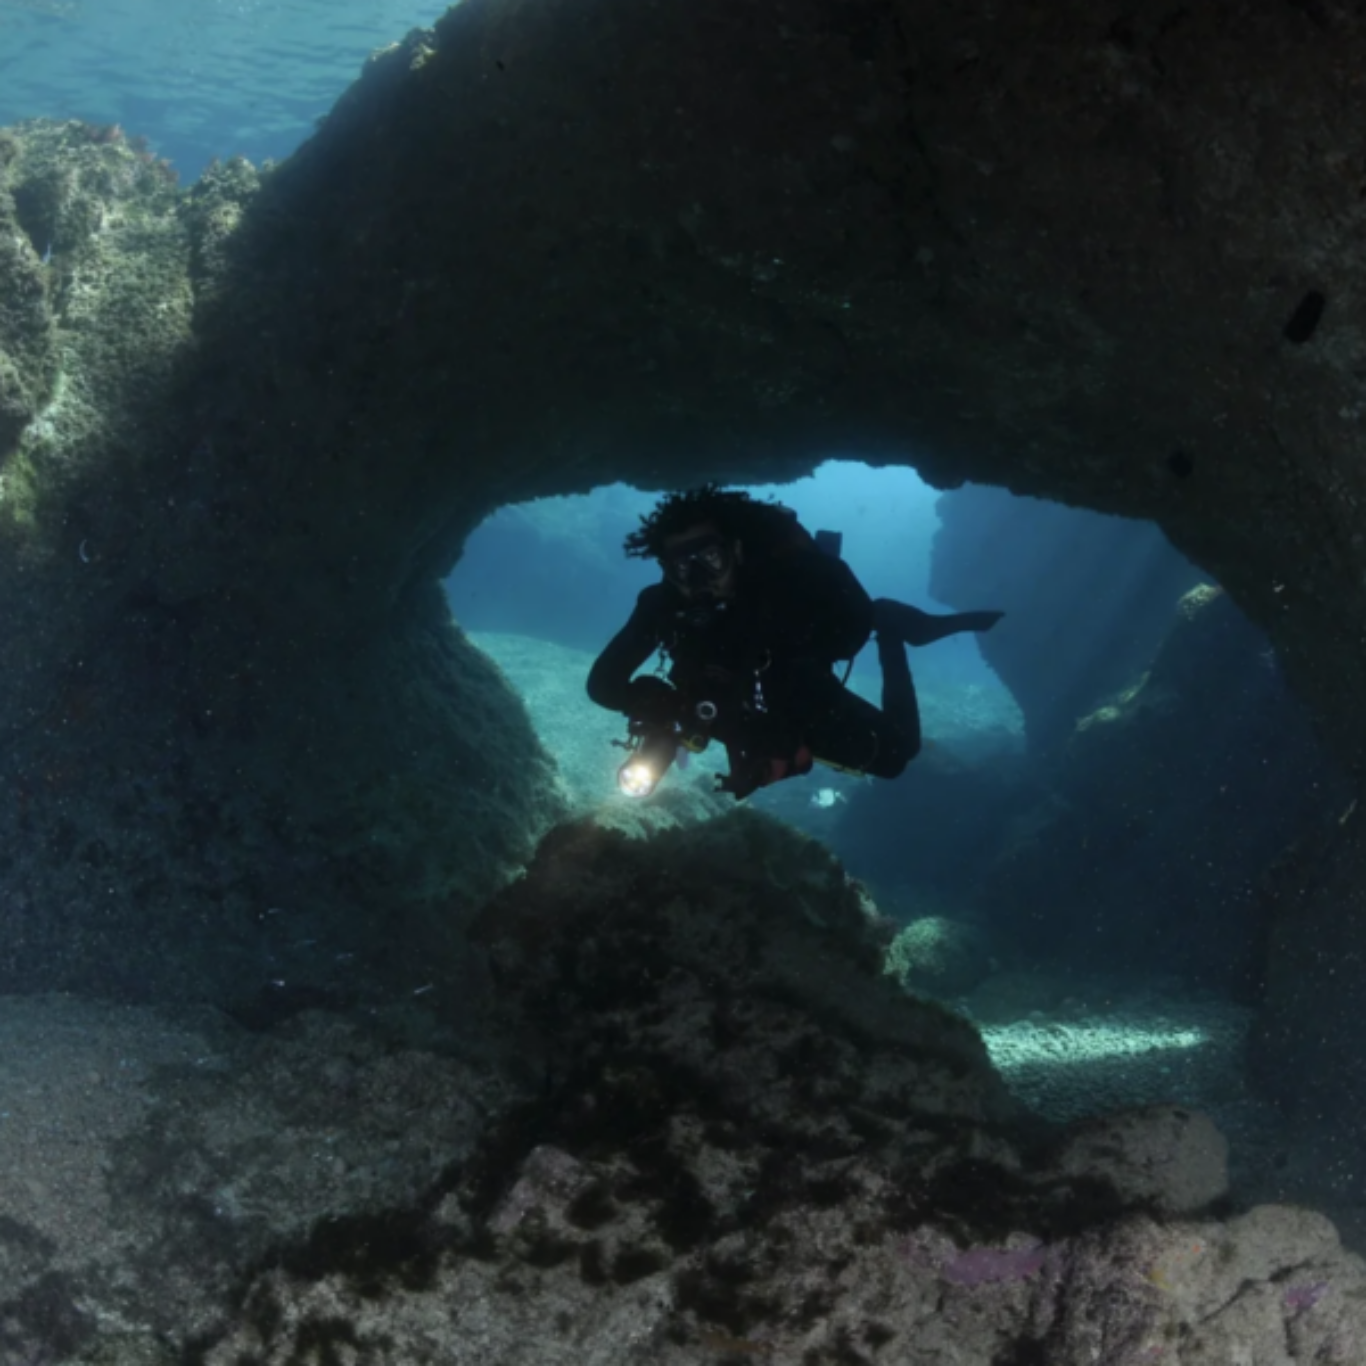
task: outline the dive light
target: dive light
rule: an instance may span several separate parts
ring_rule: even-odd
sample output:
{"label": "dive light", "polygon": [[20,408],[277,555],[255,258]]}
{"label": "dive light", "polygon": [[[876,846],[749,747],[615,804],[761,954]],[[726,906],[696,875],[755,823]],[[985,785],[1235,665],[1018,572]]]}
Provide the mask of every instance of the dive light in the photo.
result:
{"label": "dive light", "polygon": [[693,710],[698,726],[684,727],[675,723],[651,725],[638,721],[631,722],[629,740],[612,742],[630,749],[629,755],[619,768],[617,778],[619,790],[629,798],[649,797],[682,749],[692,753],[701,752],[709,743],[709,728],[718,715],[717,705],[708,699],[696,704]]}
{"label": "dive light", "polygon": [[644,798],[651,794],[673,761],[678,743],[672,726],[643,731],[634,749],[618,770],[618,787],[624,795],[635,798]]}

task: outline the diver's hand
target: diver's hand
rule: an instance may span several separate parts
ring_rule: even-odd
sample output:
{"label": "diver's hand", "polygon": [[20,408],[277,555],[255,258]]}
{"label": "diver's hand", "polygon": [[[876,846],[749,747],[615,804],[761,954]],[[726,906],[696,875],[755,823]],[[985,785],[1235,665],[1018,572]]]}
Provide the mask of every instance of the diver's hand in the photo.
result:
{"label": "diver's hand", "polygon": [[632,679],[628,686],[629,694],[625,710],[630,719],[650,724],[672,724],[680,718],[684,705],[681,693],[664,680],[652,674]]}

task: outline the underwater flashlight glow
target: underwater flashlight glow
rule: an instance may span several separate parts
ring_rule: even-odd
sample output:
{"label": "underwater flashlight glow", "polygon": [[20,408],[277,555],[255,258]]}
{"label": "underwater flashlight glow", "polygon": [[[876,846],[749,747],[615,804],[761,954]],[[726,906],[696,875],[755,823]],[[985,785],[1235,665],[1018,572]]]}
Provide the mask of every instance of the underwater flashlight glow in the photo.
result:
{"label": "underwater flashlight glow", "polygon": [[635,758],[622,765],[618,773],[618,785],[623,794],[635,798],[642,798],[650,795],[657,783],[659,777],[649,765]]}

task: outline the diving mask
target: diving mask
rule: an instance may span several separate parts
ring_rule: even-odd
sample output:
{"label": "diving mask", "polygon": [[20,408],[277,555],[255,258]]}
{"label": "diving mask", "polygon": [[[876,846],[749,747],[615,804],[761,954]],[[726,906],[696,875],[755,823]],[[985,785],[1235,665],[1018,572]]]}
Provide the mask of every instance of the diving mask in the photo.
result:
{"label": "diving mask", "polygon": [[663,558],[663,566],[667,576],[682,587],[692,591],[703,590],[725,574],[731,563],[730,551],[723,539],[715,533],[706,533],[681,542],[671,547]]}

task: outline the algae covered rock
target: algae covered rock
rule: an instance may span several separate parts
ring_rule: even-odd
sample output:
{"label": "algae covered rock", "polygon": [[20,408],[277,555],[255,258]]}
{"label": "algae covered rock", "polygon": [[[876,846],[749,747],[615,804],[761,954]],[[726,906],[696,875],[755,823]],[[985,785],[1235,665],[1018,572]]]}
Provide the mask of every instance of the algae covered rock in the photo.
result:
{"label": "algae covered rock", "polygon": [[938,915],[920,917],[898,932],[887,950],[886,971],[907,990],[939,997],[959,996],[968,993],[992,971],[993,963],[988,936],[984,930],[969,922]]}
{"label": "algae covered rock", "polygon": [[[297,223],[277,202],[262,212],[263,176],[240,159],[214,167],[188,196],[147,147],[117,127],[35,120],[0,138],[0,586],[8,620],[0,678],[0,784],[15,797],[0,813],[4,870],[18,887],[0,960],[0,988],[86,990],[127,999],[207,999],[251,1009],[403,991],[454,969],[459,918],[511,874],[561,807],[545,758],[507,685],[430,606],[437,595],[434,570],[398,589],[334,526],[322,504],[333,490],[354,530],[375,526],[383,497],[358,494],[329,451],[313,469],[301,449],[343,389],[322,376],[327,395],[302,421],[270,419],[267,404],[295,386],[296,347],[278,343],[281,282],[312,270],[308,241],[296,257],[268,256],[261,239]],[[208,345],[235,324],[241,347]]]}
{"label": "algae covered rock", "polygon": [[1164,1214],[1184,1215],[1200,1211],[1224,1196],[1228,1189],[1228,1144],[1209,1117],[1174,1106],[1158,1106],[1088,1120],[1073,1132],[1058,1154],[1058,1167],[1066,1173],[1110,1182],[1121,1193],[1125,1204],[1146,1204]]}
{"label": "algae covered rock", "polygon": [[[820,1097],[822,1114],[849,1088],[873,1087],[888,1105],[895,1093],[916,1110],[984,1116],[1013,1110],[973,1028],[935,1005],[910,1000],[880,973],[886,930],[862,888],[818,842],[743,808],[720,819],[635,840],[585,821],[561,828],[545,839],[526,876],[490,902],[473,927],[509,1008],[540,1022],[547,1048],[555,1055],[582,1050],[606,1017],[638,1018],[637,1044],[651,1037],[672,1059],[661,1077],[708,1076],[706,1088],[736,1086],[738,1103],[766,1106],[793,1087]],[[678,1028],[684,1018],[711,1016],[717,1007],[704,1004],[719,992],[732,1003],[715,1019],[732,1046],[717,1054],[706,1034]],[[829,1058],[830,1070],[791,1066],[807,1048]],[[904,1051],[895,1064],[882,1050],[895,1047]],[[845,1125],[832,1113],[821,1124]]]}
{"label": "algae covered rock", "polygon": [[683,1366],[702,1355],[820,1362],[921,1360],[960,1366],[1007,1360],[1144,1365],[1198,1334],[1203,1358],[1259,1360],[1289,1333],[1321,1356],[1366,1326],[1356,1295],[1366,1278],[1323,1220],[1298,1228],[1296,1211],[1260,1210],[1233,1222],[1153,1220],[1152,1205],[1186,1210],[1217,1193],[1217,1144],[1199,1117],[1158,1114],[1091,1129],[1054,1155],[1029,1146],[982,1064],[972,1030],[940,1008],[905,998],[879,972],[881,942],[859,891],[803,840],[748,813],[635,841],[582,823],[547,838],[524,879],[505,890],[476,926],[492,972],[491,1025],[514,1037],[537,1099],[490,1129],[480,1151],[388,1250],[387,1263],[350,1266],[345,1255],[283,1260],[246,1286],[240,1306],[202,1346],[209,1366],[248,1360],[282,1366],[313,1348],[394,1365],[436,1352],[461,1366],[543,1366],[547,1362]]}
{"label": "algae covered rock", "polygon": [[[584,822],[556,831],[475,926],[486,961],[461,1001],[422,993],[405,1008],[355,1020],[316,1012],[250,1036],[205,1012],[179,1023],[103,1007],[97,1030],[84,1007],[45,1003],[25,1007],[39,1030],[74,1024],[47,1053],[87,1144],[58,1158],[104,1178],[67,1191],[42,1233],[0,1227],[0,1342],[13,1353],[106,1365],[191,1359],[209,1366],[289,1366],[312,1359],[403,1366],[424,1359],[464,1366],[685,1366],[707,1356],[836,1363],[917,1360],[961,1366],[1011,1360],[1142,1366],[1179,1346],[1172,1360],[1340,1361],[1365,1328],[1366,1276],[1321,1217],[1266,1207],[1229,1221],[1176,1217],[1217,1192],[1217,1142],[1200,1118],[1172,1111],[1099,1122],[1051,1147],[1018,1120],[970,1026],[936,1005],[909,999],[880,972],[884,936],[864,893],[818,845],[748,812],[635,840]],[[46,1153],[35,1144],[6,1150],[18,1187],[39,1201]],[[112,1058],[143,1051],[157,1066],[95,1083]]]}
{"label": "algae covered rock", "polygon": [[[127,446],[129,423],[146,423],[139,445],[153,446],[167,414],[152,418],[146,404],[165,400],[174,362],[189,339],[190,290],[186,274],[187,247],[173,171],[117,128],[37,119],[6,131],[6,155],[0,155],[0,229],[0,292],[0,460],[5,460],[6,485],[0,513],[50,537],[57,529],[24,522],[37,508],[17,490],[42,491],[57,515],[54,492],[70,493],[73,479],[131,474],[137,457]],[[54,463],[64,477],[53,487]]]}
{"label": "algae covered rock", "polygon": [[229,292],[235,273],[244,266],[236,249],[248,210],[261,189],[261,172],[243,157],[234,157],[225,162],[216,162],[209,166],[188,193],[185,203],[185,216],[192,246],[191,267],[197,307],[204,314],[233,305]]}
{"label": "algae covered rock", "polygon": [[32,218],[33,195],[24,156],[25,143],[15,133],[0,133],[0,300],[4,300],[0,312],[0,459],[13,448],[26,426],[35,419],[54,382],[56,367],[55,330],[49,296],[48,260],[42,226]]}

